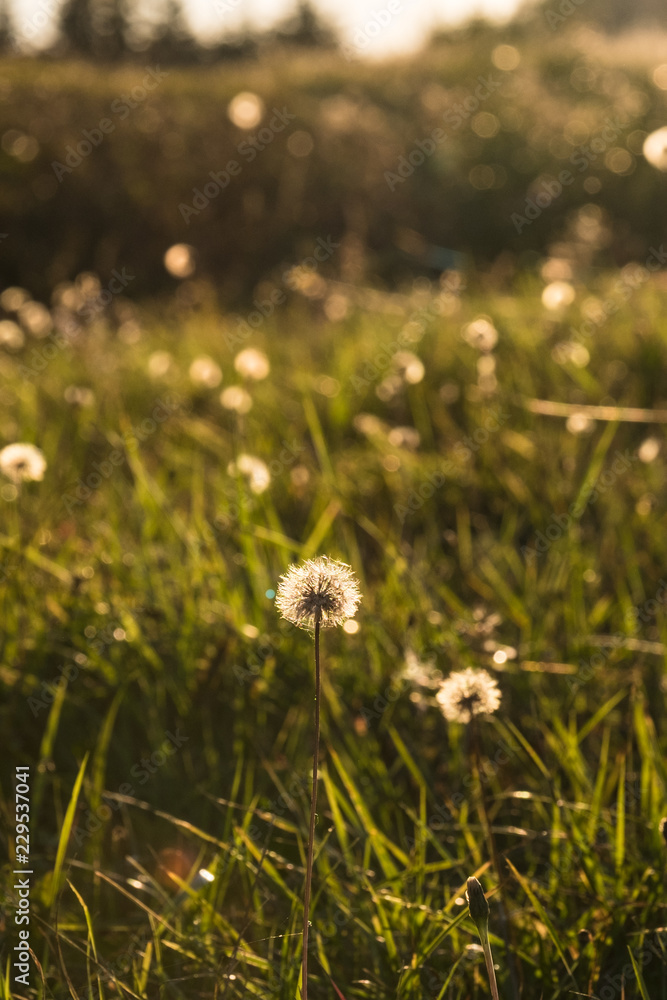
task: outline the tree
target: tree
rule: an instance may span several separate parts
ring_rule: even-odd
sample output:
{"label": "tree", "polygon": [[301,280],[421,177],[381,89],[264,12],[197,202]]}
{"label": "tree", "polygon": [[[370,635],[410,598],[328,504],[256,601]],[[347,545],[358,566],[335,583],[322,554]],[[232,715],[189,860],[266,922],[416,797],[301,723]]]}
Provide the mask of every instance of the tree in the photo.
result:
{"label": "tree", "polygon": [[275,40],[284,44],[293,45],[306,48],[321,48],[334,49],[338,47],[339,41],[336,31],[320,16],[309,0],[298,0],[295,12],[277,26],[271,34]]}
{"label": "tree", "polygon": [[116,61],[126,56],[128,51],[126,41],[127,22],[125,14],[124,0],[66,0],[60,15],[60,31],[69,52],[90,59]]}

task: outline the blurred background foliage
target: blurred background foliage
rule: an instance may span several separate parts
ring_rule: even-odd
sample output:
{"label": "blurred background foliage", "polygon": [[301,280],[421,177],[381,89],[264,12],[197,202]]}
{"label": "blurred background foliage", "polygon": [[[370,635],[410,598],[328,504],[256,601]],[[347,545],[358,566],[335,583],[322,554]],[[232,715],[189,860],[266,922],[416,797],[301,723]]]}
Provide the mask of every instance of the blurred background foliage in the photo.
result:
{"label": "blurred background foliage", "polygon": [[[194,248],[198,279],[189,290],[195,299],[212,287],[225,305],[251,300],[266,279],[279,279],[286,268],[312,253],[318,236],[342,245],[325,270],[345,279],[387,285],[471,263],[501,281],[546,254],[575,256],[578,266],[619,266],[645,256],[660,240],[667,196],[663,178],[640,154],[645,136],[665,123],[667,82],[665,15],[659,0],[634,3],[561,0],[529,5],[502,27],[480,20],[434,33],[420,56],[396,58],[375,64],[363,61],[307,3],[273,29],[203,41],[192,34],[177,0],[171,0],[150,24],[137,20],[120,0],[67,0],[59,12],[60,35],[48,52],[20,52],[7,10],[0,17],[4,57],[0,71],[0,229],[0,278],[45,299],[56,285],[89,268],[106,281],[116,267],[132,274],[130,297],[171,291],[176,284],[161,263],[166,248],[184,242]],[[574,179],[530,221],[526,206],[556,187],[564,169]],[[210,199],[200,193],[232,160],[241,168]],[[250,93],[256,113],[235,116],[232,101]],[[411,165],[437,128],[445,133],[417,167]],[[114,126],[96,145],[88,140],[104,118]],[[142,84],[149,67],[165,72],[148,91]],[[287,123],[272,131],[275,109],[281,110]]]}

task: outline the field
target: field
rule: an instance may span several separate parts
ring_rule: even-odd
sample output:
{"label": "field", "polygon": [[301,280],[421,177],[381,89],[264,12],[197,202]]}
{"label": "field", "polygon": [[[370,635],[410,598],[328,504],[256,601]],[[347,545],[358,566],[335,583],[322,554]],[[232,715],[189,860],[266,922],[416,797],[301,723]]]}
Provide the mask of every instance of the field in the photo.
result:
{"label": "field", "polygon": [[[477,874],[489,896],[491,938],[503,1000],[584,996],[662,1000],[667,996],[665,917],[666,844],[659,825],[666,808],[665,612],[665,448],[667,337],[665,277],[632,266],[621,272],[575,272],[571,304],[533,272],[500,287],[450,271],[441,285],[422,279],[390,294],[298,271],[286,303],[253,326],[203,300],[96,308],[100,287],[84,279],[72,293],[89,302],[89,321],[67,336],[50,336],[0,354],[2,436],[38,445],[48,462],[42,481],[2,484],[2,808],[9,861],[3,864],[3,997],[295,997],[298,985],[312,743],[313,639],[281,620],[273,604],[277,581],[290,563],[325,553],[352,565],[364,596],[355,624],[323,633],[323,728],[310,956],[311,998],[480,998],[490,995],[478,938],[463,898],[466,877]],[[12,965],[16,938],[15,768],[30,768],[30,942],[34,955],[29,984],[17,991]],[[444,720],[433,696],[433,675],[482,666],[497,679],[503,698],[498,711],[470,726]],[[249,347],[266,352],[271,372],[259,381],[234,369],[234,358]]]}

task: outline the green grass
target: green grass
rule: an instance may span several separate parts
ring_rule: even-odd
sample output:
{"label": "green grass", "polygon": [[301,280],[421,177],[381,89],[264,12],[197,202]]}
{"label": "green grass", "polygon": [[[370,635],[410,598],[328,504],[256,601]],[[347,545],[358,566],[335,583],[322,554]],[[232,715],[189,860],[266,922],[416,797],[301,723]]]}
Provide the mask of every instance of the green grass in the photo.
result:
{"label": "green grass", "polygon": [[[666,997],[665,845],[658,826],[665,809],[667,722],[665,707],[665,473],[664,426],[617,419],[571,434],[564,419],[530,412],[529,399],[663,409],[667,335],[664,285],[648,281],[587,341],[589,364],[555,361],[551,350],[581,324],[581,303],[592,293],[605,300],[616,276],[601,276],[584,288],[563,317],[545,313],[535,279],[521,278],[511,293],[474,289],[434,301],[434,290],[383,297],[343,288],[351,301],[346,319],[325,322],[319,302],[293,300],[247,341],[271,357],[270,378],[250,387],[254,408],[241,418],[221,408],[217,390],[195,390],[187,374],[193,357],[210,353],[223,368],[223,387],[239,381],[224,334],[236,328],[235,318],[181,307],[139,309],[142,338],[129,344],[108,320],[94,324],[30,379],[20,375],[38,341],[17,356],[0,355],[2,439],[37,443],[49,460],[44,482],[26,484],[15,500],[2,499],[2,813],[9,860],[2,867],[6,929],[2,969],[14,958],[14,767],[31,766],[32,949],[31,987],[15,988],[12,971],[0,982],[1,997],[294,997],[298,984],[312,730],[312,645],[307,635],[280,622],[268,594],[290,562],[324,552],[352,564],[364,593],[357,634],[328,630],[323,637],[323,746],[309,961],[312,998],[470,998],[490,995],[476,931],[462,899],[467,876],[478,875],[491,899],[490,933],[501,998],[513,1000],[508,940],[521,997]],[[400,677],[408,649],[443,670],[482,665],[496,675],[504,697],[499,712],[481,725],[483,794],[502,869],[492,866],[465,727],[449,723]],[[381,353],[410,322],[426,377],[381,400],[374,390],[394,370]],[[477,351],[461,338],[461,327],[483,313],[497,326],[496,386],[478,387]],[[243,451],[261,457],[272,469],[272,485],[259,495],[227,467]],[[75,409],[62,396],[72,383],[93,389],[93,406]],[[173,364],[157,379],[146,372],[154,351],[170,351]],[[421,443],[414,450],[398,445],[393,427],[417,428]],[[648,464],[636,452],[650,435],[662,448]],[[91,495],[75,504],[77,481],[88,481]],[[94,489],[95,462],[113,466]],[[153,430],[140,426],[162,402]],[[540,553],[537,533],[554,540]],[[579,500],[579,516],[562,517]]]}

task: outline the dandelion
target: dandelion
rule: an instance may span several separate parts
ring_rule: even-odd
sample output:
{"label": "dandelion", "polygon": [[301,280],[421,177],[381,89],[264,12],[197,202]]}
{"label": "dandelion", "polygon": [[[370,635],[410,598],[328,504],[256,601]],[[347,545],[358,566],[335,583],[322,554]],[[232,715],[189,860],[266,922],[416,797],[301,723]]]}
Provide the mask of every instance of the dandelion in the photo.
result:
{"label": "dandelion", "polygon": [[644,463],[650,463],[658,456],[660,449],[660,441],[654,437],[649,437],[644,440],[640,446],[637,453],[639,460]]}
{"label": "dandelion", "polygon": [[168,351],[159,350],[152,353],[148,359],[147,368],[149,376],[156,379],[163,377],[170,370],[173,360],[172,356]]}
{"label": "dandelion", "polygon": [[595,428],[595,421],[589,417],[584,413],[578,411],[571,414],[566,421],[566,430],[570,433],[576,436],[578,435],[591,433]]}
{"label": "dandelion", "polygon": [[14,443],[3,448],[0,452],[0,471],[16,485],[24,481],[42,481],[47,465],[45,458],[41,450],[29,443]]}
{"label": "dandelion", "polygon": [[556,311],[571,304],[574,300],[575,296],[575,290],[569,282],[557,280],[548,284],[544,289],[541,297],[543,305],[550,311]]}
{"label": "dandelion", "polygon": [[498,332],[489,317],[485,316],[480,316],[465,327],[462,332],[463,339],[465,340],[472,346],[483,352],[491,351],[496,346],[498,339]]}
{"label": "dandelion", "polygon": [[412,352],[408,351],[398,351],[394,356],[394,361],[398,370],[407,384],[417,384],[423,380],[425,373],[424,365],[418,356]]}
{"label": "dandelion", "polygon": [[51,315],[48,309],[43,304],[32,301],[27,301],[20,306],[18,310],[18,317],[24,329],[29,333],[38,338],[43,338],[48,336],[51,332],[53,328],[53,324]]}
{"label": "dandelion", "polygon": [[64,391],[63,395],[66,402],[75,407],[87,408],[93,406],[95,401],[95,397],[93,391],[86,387],[72,385],[68,385]]}
{"label": "dandelion", "polygon": [[248,348],[241,351],[236,357],[234,361],[234,366],[236,370],[242,377],[258,381],[266,378],[270,371],[270,364],[267,356],[263,352],[253,348]]}
{"label": "dandelion", "polygon": [[163,260],[166,270],[173,276],[181,279],[190,277],[194,272],[196,267],[193,247],[187,244],[175,244],[165,252]]}
{"label": "dandelion", "polygon": [[467,887],[466,898],[468,902],[469,911],[478,931],[485,959],[493,1000],[499,1000],[498,990],[488,932],[489,913],[490,909],[481,884],[476,877],[469,877],[467,881]]}
{"label": "dandelion", "polygon": [[276,606],[284,618],[301,628],[314,629],[315,651],[315,688],[314,743],[311,802],[304,898],[302,965],[302,1000],[307,1000],[308,978],[308,948],[309,922],[315,830],[320,732],[321,671],[320,666],[320,628],[339,626],[353,617],[361,598],[356,576],[348,564],[324,556],[290,567],[279,581],[276,593]]}
{"label": "dandelion", "polygon": [[314,560],[308,560],[300,565],[292,565],[280,579],[276,597],[276,605],[284,618],[300,627],[311,629],[317,624],[323,627],[334,627],[353,617],[361,597],[354,573],[348,565],[325,556]]}
{"label": "dandelion", "polygon": [[420,687],[431,689],[439,687],[442,682],[442,675],[436,666],[434,660],[421,661],[414,650],[407,649],[405,655],[405,662],[402,676],[411,683]]}
{"label": "dandelion", "polygon": [[667,171],[667,125],[649,134],[644,141],[642,151],[644,156],[649,163],[661,171]]}
{"label": "dandelion", "polygon": [[0,321],[0,346],[12,351],[21,349],[25,343],[25,336],[20,326],[13,321],[8,319]]}
{"label": "dandelion", "polygon": [[241,474],[248,478],[251,491],[256,494],[260,494],[266,490],[270,484],[271,480],[271,476],[268,468],[262,460],[246,453],[240,453],[235,462],[229,463],[227,471],[231,475]]}
{"label": "dandelion", "polygon": [[222,372],[219,365],[211,358],[207,356],[201,356],[194,359],[189,368],[189,376],[193,383],[208,388],[214,388],[218,386],[222,379]]}
{"label": "dandelion", "polygon": [[245,91],[236,94],[229,104],[227,110],[228,116],[234,125],[243,129],[250,129],[256,127],[261,120],[265,110],[265,105],[261,98],[252,92]]}
{"label": "dandelion", "polygon": [[501,696],[496,682],[487,671],[469,669],[453,673],[443,681],[436,695],[436,699],[446,720],[468,724],[475,715],[495,713],[500,704]]}
{"label": "dandelion", "polygon": [[232,410],[240,414],[245,414],[249,412],[253,404],[252,398],[248,392],[243,388],[239,386],[229,386],[220,393],[220,401],[222,406],[227,409]]}

